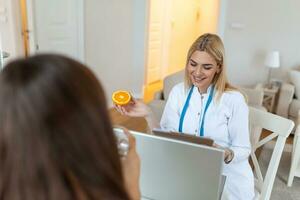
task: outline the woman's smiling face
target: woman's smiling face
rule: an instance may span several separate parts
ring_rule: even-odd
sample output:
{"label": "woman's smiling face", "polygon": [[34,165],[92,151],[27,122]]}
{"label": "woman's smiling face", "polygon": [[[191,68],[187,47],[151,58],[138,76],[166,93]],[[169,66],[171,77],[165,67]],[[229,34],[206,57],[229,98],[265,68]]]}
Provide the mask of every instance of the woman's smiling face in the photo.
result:
{"label": "woman's smiling face", "polygon": [[200,51],[196,50],[191,56],[188,62],[187,69],[189,77],[194,86],[196,86],[201,93],[206,91],[209,86],[212,82],[214,78],[215,74],[220,72],[220,68],[217,64],[216,60],[209,55],[209,54],[204,51]]}

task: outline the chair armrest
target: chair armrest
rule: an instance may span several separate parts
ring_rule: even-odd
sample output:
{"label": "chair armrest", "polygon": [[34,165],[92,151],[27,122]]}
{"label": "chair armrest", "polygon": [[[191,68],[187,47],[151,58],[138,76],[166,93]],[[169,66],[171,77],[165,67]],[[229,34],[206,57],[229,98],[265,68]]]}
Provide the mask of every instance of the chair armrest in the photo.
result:
{"label": "chair armrest", "polygon": [[295,136],[296,136],[300,137],[300,109],[298,112],[298,116],[296,120],[295,127],[294,137]]}
{"label": "chair armrest", "polygon": [[148,103],[148,105],[152,111],[155,117],[159,122],[163,113],[166,102],[165,100],[152,100],[152,101]]}
{"label": "chair armrest", "polygon": [[163,100],[163,90],[158,90],[160,91],[156,91],[154,94],[154,100]]}
{"label": "chair armrest", "polygon": [[257,85],[256,83],[255,89],[263,89],[264,87],[262,83],[258,83]]}
{"label": "chair armrest", "polygon": [[297,124],[296,129],[294,133],[294,137],[298,137],[299,139],[300,135],[300,125],[298,125]]}
{"label": "chair armrest", "polygon": [[288,114],[290,103],[292,102],[295,90],[295,87],[292,85],[287,83],[283,83],[279,92],[279,95],[277,107],[276,114],[284,117],[288,118]]}
{"label": "chair armrest", "polygon": [[262,106],[264,93],[263,90],[264,89],[259,88],[261,89],[244,88],[240,88],[240,89],[242,92],[243,93],[247,96],[248,103],[249,105],[258,106]]}
{"label": "chair armrest", "polygon": [[253,107],[259,110],[267,112],[267,110],[264,106],[254,105],[248,105],[249,107]]}

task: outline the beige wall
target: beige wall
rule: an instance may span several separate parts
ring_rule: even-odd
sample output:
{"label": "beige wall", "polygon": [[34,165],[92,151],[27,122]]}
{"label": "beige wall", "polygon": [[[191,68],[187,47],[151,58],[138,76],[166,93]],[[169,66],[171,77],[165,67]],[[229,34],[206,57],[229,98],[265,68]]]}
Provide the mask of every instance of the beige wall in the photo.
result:
{"label": "beige wall", "polygon": [[86,63],[90,66],[100,79],[106,91],[107,97],[110,103],[110,97],[113,91],[119,89],[125,89],[131,91],[136,96],[141,96],[144,78],[144,66],[145,30],[145,15],[146,17],[145,5],[146,1],[140,0],[108,0],[85,0],[85,44],[86,54],[85,52]]}
{"label": "beige wall", "polygon": [[[224,22],[224,39],[227,52],[227,60],[229,77],[232,82],[237,85],[253,85],[259,82],[263,82],[267,80],[268,70],[264,65],[264,59],[268,51],[277,50],[280,52],[281,60],[281,68],[278,70],[273,70],[273,77],[280,79],[287,79],[287,71],[291,68],[300,66],[300,28],[299,24],[300,14],[299,10],[300,6],[300,0],[294,0],[285,1],[279,0],[266,0],[262,1],[258,0],[238,0],[226,0],[226,16]],[[244,28],[232,28],[231,25],[233,23],[243,24]]]}

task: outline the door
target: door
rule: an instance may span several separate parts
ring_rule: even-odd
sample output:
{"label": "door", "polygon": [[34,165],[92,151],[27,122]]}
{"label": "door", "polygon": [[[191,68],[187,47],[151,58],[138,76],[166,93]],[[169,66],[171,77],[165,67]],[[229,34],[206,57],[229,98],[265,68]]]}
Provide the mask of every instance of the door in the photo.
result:
{"label": "door", "polygon": [[146,84],[152,83],[156,81],[161,79],[161,72],[163,63],[164,55],[163,57],[164,51],[164,32],[166,4],[167,0],[151,0],[150,2],[149,15],[148,50],[147,62],[146,69],[147,70],[146,75]]}
{"label": "door", "polygon": [[14,11],[18,12],[17,11],[18,9],[15,1],[9,0],[0,0],[0,66],[1,68],[11,59],[18,57],[18,56],[22,56],[22,54],[20,46],[18,42],[21,41],[21,37],[19,37],[19,24],[17,20],[18,19],[18,15],[16,15]]}
{"label": "door", "polygon": [[192,43],[200,34],[200,10],[201,0],[188,0],[184,1],[180,0],[151,0],[150,4],[149,31],[148,48],[146,85],[163,78],[167,75],[174,73],[183,69],[186,61],[187,52]]}
{"label": "door", "polygon": [[2,69],[4,65],[4,56],[7,57],[3,54],[6,54],[4,50],[6,48],[3,45],[3,36],[1,35],[5,35],[5,30],[7,30],[7,9],[3,2],[0,1],[0,69]]}
{"label": "door", "polygon": [[172,0],[171,17],[171,25],[170,38],[169,53],[169,57],[168,74],[172,74],[185,68],[187,54],[190,47],[195,39],[199,36],[200,32],[200,0],[188,0],[184,1],[180,0]]}
{"label": "door", "polygon": [[47,52],[60,53],[67,55],[79,60],[83,61],[84,57],[83,40],[83,0],[35,0],[37,1],[29,0],[27,7],[32,10],[32,15],[28,15],[28,21],[34,21],[31,28],[35,31],[33,35],[34,42],[31,41],[30,44],[35,44],[35,51],[38,53],[43,53]]}

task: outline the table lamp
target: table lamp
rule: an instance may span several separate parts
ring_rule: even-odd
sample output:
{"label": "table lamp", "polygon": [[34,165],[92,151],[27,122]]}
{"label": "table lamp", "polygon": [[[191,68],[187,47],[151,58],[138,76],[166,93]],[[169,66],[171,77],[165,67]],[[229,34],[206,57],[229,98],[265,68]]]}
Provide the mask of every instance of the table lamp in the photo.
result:
{"label": "table lamp", "polygon": [[265,60],[265,65],[269,68],[267,84],[270,89],[271,86],[270,82],[271,70],[274,68],[279,68],[280,66],[280,59],[279,52],[277,51],[272,51],[268,53]]}

